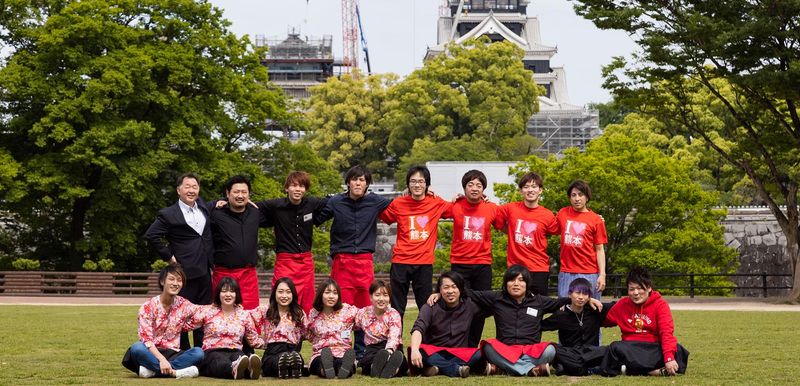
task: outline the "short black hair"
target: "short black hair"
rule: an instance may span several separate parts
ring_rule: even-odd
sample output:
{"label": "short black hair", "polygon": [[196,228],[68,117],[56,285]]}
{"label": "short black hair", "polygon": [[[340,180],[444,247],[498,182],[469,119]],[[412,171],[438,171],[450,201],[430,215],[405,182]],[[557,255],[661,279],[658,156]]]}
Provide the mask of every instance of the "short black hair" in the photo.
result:
{"label": "short black hair", "polygon": [[242,175],[236,175],[227,180],[225,184],[225,191],[228,192],[231,190],[233,185],[242,183],[247,185],[248,189],[248,191],[252,191],[251,184],[248,178]]}
{"label": "short black hair", "polygon": [[437,292],[441,293],[441,288],[443,284],[443,279],[447,278],[451,280],[456,286],[459,290],[461,299],[466,297],[465,285],[465,281],[462,275],[457,272],[453,271],[448,271],[441,274],[438,279],[436,288]]}
{"label": "short black hair", "polygon": [[419,165],[414,166],[410,167],[407,173],[406,178],[406,187],[410,187],[409,181],[414,174],[419,173],[422,175],[426,183],[426,187],[425,192],[427,193],[431,180],[430,173],[429,169],[425,166]]}
{"label": "short black hair", "polygon": [[591,296],[593,287],[587,279],[579,277],[573,280],[569,285],[569,293],[575,292],[587,294]]}
{"label": "short black hair", "polygon": [[526,294],[531,291],[533,287],[531,278],[529,270],[525,267],[518,264],[514,264],[508,268],[504,274],[503,280],[502,291],[505,295],[509,295],[507,287],[507,283],[515,279],[521,275],[523,280],[526,284]]}
{"label": "short black hair", "polygon": [[484,190],[487,186],[487,179],[484,173],[478,170],[473,169],[466,172],[463,176],[461,182],[462,188],[466,188],[467,183],[473,180],[477,179],[482,183]]}
{"label": "short black hair", "polygon": [[365,167],[361,165],[357,165],[352,167],[345,173],[344,180],[346,186],[349,182],[349,181],[363,176],[365,179],[368,187],[372,182],[372,177],[370,171]]}
{"label": "short black hair", "polygon": [[213,300],[213,304],[217,307],[221,307],[220,295],[223,289],[227,287],[235,292],[236,297],[235,304],[238,305],[242,304],[242,300],[241,291],[240,287],[237,281],[231,277],[223,277],[217,285],[214,296]]}
{"label": "short black hair", "polygon": [[313,308],[319,312],[323,312],[324,306],[322,298],[325,291],[329,286],[333,286],[336,290],[338,294],[338,298],[337,302],[333,307],[334,311],[338,311],[343,307],[342,298],[342,292],[340,287],[337,282],[333,279],[329,277],[321,282],[318,287],[313,302]]}
{"label": "short black hair", "polygon": [[626,286],[633,284],[637,284],[644,288],[653,288],[653,282],[651,277],[649,273],[645,268],[636,266],[629,270],[626,279]]}
{"label": "short black hair", "polygon": [[543,181],[542,177],[538,174],[533,172],[529,172],[521,177],[518,183],[518,188],[521,189],[530,182],[534,182],[538,186],[541,188],[543,187]]}
{"label": "short black hair", "polygon": [[172,274],[180,277],[183,284],[186,285],[186,276],[180,264],[176,263],[171,263],[159,271],[158,281],[159,289],[162,292],[164,288],[164,283],[168,274]]}
{"label": "short black hair", "polygon": [[571,183],[567,189],[567,197],[569,198],[573,189],[577,189],[586,196],[588,202],[591,200],[591,193],[592,195],[591,189],[588,184],[588,183],[582,180],[576,180]]}
{"label": "short black hair", "polygon": [[190,172],[191,173],[185,173],[178,177],[176,181],[176,187],[180,187],[183,183],[184,180],[188,178],[197,180],[198,185],[200,185],[200,180],[195,174]]}

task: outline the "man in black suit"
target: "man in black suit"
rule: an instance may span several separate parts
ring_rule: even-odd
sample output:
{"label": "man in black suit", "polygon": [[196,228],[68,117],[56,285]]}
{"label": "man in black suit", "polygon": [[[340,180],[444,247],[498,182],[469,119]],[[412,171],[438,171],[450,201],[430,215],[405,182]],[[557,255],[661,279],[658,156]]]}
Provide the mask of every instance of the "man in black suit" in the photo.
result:
{"label": "man in black suit", "polygon": [[[210,272],[213,254],[213,244],[208,209],[203,201],[199,198],[200,186],[199,179],[193,173],[186,173],[178,178],[177,185],[178,202],[159,211],[156,219],[146,232],[145,237],[151,246],[157,250],[161,258],[167,261],[180,263],[186,275],[186,281],[179,295],[196,304],[211,304],[212,293]],[[203,332],[201,328],[193,331],[195,347],[202,347]],[[181,350],[190,348],[188,334],[184,332],[181,336]]]}

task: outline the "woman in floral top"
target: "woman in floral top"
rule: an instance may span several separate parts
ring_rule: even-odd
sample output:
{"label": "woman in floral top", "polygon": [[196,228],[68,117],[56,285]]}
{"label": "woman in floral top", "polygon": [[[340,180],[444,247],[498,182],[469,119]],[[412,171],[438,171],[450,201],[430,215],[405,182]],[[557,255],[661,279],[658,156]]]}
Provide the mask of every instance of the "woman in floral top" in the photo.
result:
{"label": "woman in floral top", "polygon": [[241,290],[238,284],[233,278],[225,277],[217,284],[212,305],[204,306],[197,312],[189,323],[186,329],[190,330],[203,326],[204,330],[203,349],[205,356],[200,369],[201,375],[211,377],[241,379],[247,376],[251,379],[259,379],[261,372],[261,359],[256,355],[246,356],[242,350],[242,340],[245,336],[249,344],[255,348],[262,348],[264,344],[263,340],[259,337],[249,311],[244,310],[242,306]]}
{"label": "woman in floral top", "polygon": [[298,302],[296,287],[290,278],[284,277],[277,280],[273,285],[268,306],[264,305],[252,310],[253,319],[256,325],[260,329],[262,337],[267,345],[263,357],[262,371],[265,376],[276,376],[284,379],[290,377],[298,378],[302,375],[303,359],[298,351],[305,331],[306,315]]}
{"label": "woman in floral top", "polygon": [[343,304],[340,295],[340,287],[334,280],[329,278],[322,282],[317,289],[313,303],[313,307],[309,314],[306,332],[307,338],[312,344],[312,355],[309,369],[311,373],[330,379],[336,377],[342,379],[350,377],[354,373],[355,361],[355,353],[352,347],[352,334],[357,308],[348,304]]}
{"label": "woman in floral top", "polygon": [[375,280],[369,288],[369,292],[372,304],[359,310],[356,316],[355,327],[364,331],[365,335],[366,352],[364,356],[359,362],[363,374],[383,378],[390,378],[398,374],[402,375],[407,371],[407,365],[402,352],[401,340],[402,330],[400,312],[390,307],[390,287],[383,280]]}

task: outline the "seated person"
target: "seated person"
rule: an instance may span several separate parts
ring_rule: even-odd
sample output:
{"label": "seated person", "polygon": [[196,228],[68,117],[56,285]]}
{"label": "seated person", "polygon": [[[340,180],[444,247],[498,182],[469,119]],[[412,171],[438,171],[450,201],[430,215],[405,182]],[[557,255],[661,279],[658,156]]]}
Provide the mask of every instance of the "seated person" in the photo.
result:
{"label": "seated person", "polygon": [[622,341],[614,342],[609,346],[600,366],[603,375],[614,376],[621,374],[636,375],[673,375],[686,372],[689,352],[678,343],[674,335],[674,325],[669,305],[653,287],[652,279],[645,269],[636,267],[630,270],[626,279],[628,297],[622,299],[610,309],[603,323],[604,327],[620,326]]}
{"label": "seated person", "polygon": [[402,349],[402,324],[399,312],[390,306],[390,286],[382,280],[376,280],[368,287],[372,305],[359,309],[354,326],[364,332],[366,348],[365,354],[357,364],[362,368],[362,374],[386,379],[406,373],[407,365]]}
{"label": "seated person", "polygon": [[267,376],[277,377],[284,379],[291,377],[298,378],[303,375],[303,359],[299,352],[301,343],[305,332],[306,315],[298,301],[296,287],[290,278],[283,277],[276,280],[272,288],[268,306],[262,305],[251,311],[254,322],[265,342],[266,346],[262,362],[262,375]]}
{"label": "seated person", "polygon": [[553,364],[558,375],[584,376],[594,373],[605,355],[606,347],[597,346],[601,324],[609,310],[616,302],[604,303],[602,312],[587,306],[593,290],[592,284],[586,278],[576,278],[570,284],[568,290],[571,303],[542,321],[542,331],[549,331],[558,330],[559,343],[556,347],[556,356]]}
{"label": "seated person", "polygon": [[202,376],[232,379],[242,379],[246,377],[257,380],[261,374],[261,360],[256,354],[246,355],[243,350],[243,339],[247,339],[248,343],[255,348],[263,348],[265,342],[259,337],[252,320],[250,312],[243,308],[241,290],[236,280],[231,277],[223,277],[217,285],[211,305],[203,306],[194,316],[190,322],[188,328],[195,329],[202,326],[204,331],[203,348],[205,357],[200,368]]}
{"label": "seated person", "polygon": [[122,365],[145,379],[156,376],[181,378],[198,376],[199,372],[197,366],[204,358],[203,352],[198,346],[185,351],[180,351],[180,335],[184,325],[193,315],[199,307],[178,295],[185,282],[185,274],[178,264],[171,264],[160,271],[158,281],[161,294],[150,299],[140,307],[138,315],[138,329],[139,341],[129,348],[122,361]]}
{"label": "seated person", "polygon": [[413,370],[422,369],[422,376],[433,376],[439,374],[455,377],[468,377],[471,369],[483,362],[480,350],[475,347],[468,347],[468,336],[473,318],[480,313],[479,309],[465,294],[464,281],[461,275],[455,272],[444,272],[438,279],[437,289],[440,300],[423,305],[412,328],[411,344],[409,357]]}
{"label": "seated person", "polygon": [[352,348],[352,333],[358,308],[342,302],[340,288],[336,281],[329,278],[322,282],[318,287],[313,303],[313,307],[308,316],[308,323],[306,329],[306,338],[312,343],[312,354],[309,369],[310,373],[328,379],[338,378],[343,379],[351,377],[355,371],[355,352]]}

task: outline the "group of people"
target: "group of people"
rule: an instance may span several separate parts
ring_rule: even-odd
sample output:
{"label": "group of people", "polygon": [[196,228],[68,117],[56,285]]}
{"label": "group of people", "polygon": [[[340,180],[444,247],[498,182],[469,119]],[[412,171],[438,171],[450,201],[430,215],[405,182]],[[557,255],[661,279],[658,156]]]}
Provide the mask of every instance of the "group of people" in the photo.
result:
{"label": "group of people", "polygon": [[[163,293],[147,302],[140,311],[140,342],[131,347],[126,357],[129,368],[141,376],[166,375],[181,377],[200,374],[231,378],[258,378],[262,373],[283,377],[312,373],[326,378],[351,376],[359,365],[364,373],[384,377],[413,373],[467,376],[470,372],[547,375],[553,362],[560,373],[575,374],[575,368],[616,376],[625,364],[628,374],[638,373],[641,366],[627,364],[627,355],[641,347],[599,348],[599,336],[593,341],[579,328],[580,345],[540,343],[542,328],[563,330],[556,317],[570,311],[583,328],[587,301],[604,312],[593,318],[608,324],[624,301],[605,307],[596,300],[605,286],[605,226],[601,218],[587,207],[592,191],[584,181],[574,181],[567,190],[571,205],[555,214],[538,204],[543,190],[542,178],[534,172],[525,175],[517,182],[523,200],[499,206],[484,199],[485,174],[472,169],[461,178],[464,195],[449,202],[429,192],[430,173],[423,165],[410,168],[406,176],[407,193],[392,200],[367,191],[372,179],[368,170],[358,165],[345,173],[346,192],[326,198],[309,197],[310,179],[306,172],[291,172],[284,183],[285,198],[251,203],[249,180],[239,175],[226,182],[226,199],[205,203],[199,197],[199,178],[187,173],[177,180],[178,203],[161,210],[145,236],[163,258],[174,263],[173,270],[158,277]],[[646,282],[633,278],[647,299],[658,299],[658,316],[645,313],[641,302],[628,317],[615,322],[636,323],[625,339],[662,345],[665,334],[673,335],[668,305],[661,300],[645,272]],[[256,271],[258,228],[275,227],[276,259],[269,305],[260,306]],[[375,281],[372,261],[378,219],[388,224],[397,223],[397,239],[393,252],[389,283]],[[333,259],[332,275],[314,291],[315,276],[311,252],[313,228],[331,219],[331,255]],[[439,219],[452,218],[451,270],[438,279],[438,294],[432,294],[434,252]],[[501,291],[491,291],[492,227],[508,233],[508,267]],[[546,235],[561,235],[561,255],[557,301],[547,297],[550,265]],[[409,289],[413,290],[420,314],[411,331],[411,348],[404,354],[401,344],[403,314]],[[651,368],[671,375],[686,369],[672,365],[682,351],[674,349],[670,358],[665,350],[660,367]],[[485,317],[494,315],[498,339],[481,341]],[[314,351],[306,368],[298,349],[303,338],[311,342]],[[592,362],[600,359],[618,368],[616,373]],[[640,338],[658,329],[656,340]],[[266,348],[262,359],[251,348]],[[193,330],[194,349],[186,333]],[[580,301],[570,300],[576,292],[584,298]],[[543,313],[556,313],[543,323]],[[554,358],[574,358],[564,363]]]}

